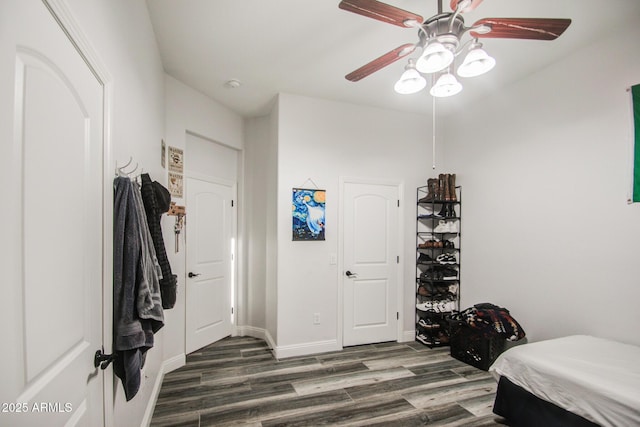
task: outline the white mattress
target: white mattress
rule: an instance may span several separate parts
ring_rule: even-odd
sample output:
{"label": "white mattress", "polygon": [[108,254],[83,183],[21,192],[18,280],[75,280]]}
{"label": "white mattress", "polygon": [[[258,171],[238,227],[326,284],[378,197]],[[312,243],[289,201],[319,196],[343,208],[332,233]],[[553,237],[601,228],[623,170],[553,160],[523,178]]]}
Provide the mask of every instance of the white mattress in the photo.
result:
{"label": "white mattress", "polygon": [[576,335],[512,347],[498,357],[489,370],[497,380],[502,375],[536,396],[603,426],[640,426],[640,347],[589,336]]}

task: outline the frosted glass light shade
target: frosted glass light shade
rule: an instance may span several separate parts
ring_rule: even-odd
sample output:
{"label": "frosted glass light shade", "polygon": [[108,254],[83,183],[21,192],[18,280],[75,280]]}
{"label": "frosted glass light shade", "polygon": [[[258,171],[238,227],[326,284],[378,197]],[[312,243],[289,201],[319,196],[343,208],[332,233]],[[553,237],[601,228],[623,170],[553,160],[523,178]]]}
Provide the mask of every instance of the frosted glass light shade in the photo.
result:
{"label": "frosted glass light shade", "polygon": [[395,83],[394,88],[395,91],[400,94],[412,94],[424,89],[427,83],[426,80],[416,69],[412,67],[408,67],[404,72],[398,81]]}
{"label": "frosted glass light shade", "polygon": [[433,73],[444,69],[452,63],[454,59],[454,55],[452,51],[448,49],[441,43],[436,41],[428,44],[424,49],[422,54],[416,63],[417,70],[424,73]]}
{"label": "frosted glass light shade", "polygon": [[494,58],[490,56],[481,48],[475,48],[468,53],[463,62],[457,69],[457,74],[462,77],[474,77],[485,73],[491,70],[495,66],[496,62]]}
{"label": "frosted glass light shade", "polygon": [[435,84],[434,84],[430,90],[430,94],[435,97],[445,97],[452,96],[458,93],[462,90],[462,86],[457,80],[453,74],[447,73],[439,77]]}

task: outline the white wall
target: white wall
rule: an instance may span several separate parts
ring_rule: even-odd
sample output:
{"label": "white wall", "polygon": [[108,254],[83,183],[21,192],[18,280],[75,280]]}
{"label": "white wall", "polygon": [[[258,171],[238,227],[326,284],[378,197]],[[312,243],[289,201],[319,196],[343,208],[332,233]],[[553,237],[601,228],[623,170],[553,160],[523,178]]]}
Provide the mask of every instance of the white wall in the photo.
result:
{"label": "white wall", "polygon": [[578,333],[598,335],[640,345],[640,336],[637,332],[640,316],[637,304],[640,299],[640,206],[627,204],[630,175],[632,126],[630,96],[624,89],[640,82],[640,58],[637,46],[640,30],[635,22],[613,34],[517,84],[503,88],[481,104],[468,106],[463,127],[454,119],[448,123],[446,153],[449,169],[458,172],[458,181],[463,187],[463,206],[462,297],[463,307],[482,302],[490,302],[507,307],[521,324],[532,341]]}
{"label": "white wall", "polygon": [[[430,138],[431,122],[423,116],[377,109],[280,93],[279,100],[278,117],[277,274],[277,344],[281,353],[288,355],[326,350],[343,344],[338,340],[338,285],[341,272],[337,271],[337,265],[329,265],[329,254],[338,252],[338,214],[339,180],[340,176],[403,181],[404,224],[402,266],[404,275],[403,292],[403,328],[412,339],[415,320],[415,211],[416,187],[425,184],[428,177],[433,175]],[[302,185],[310,178],[320,188],[327,190],[326,215],[326,240],[322,242],[293,242],[291,235],[291,189]],[[320,313],[321,325],[313,325],[312,313]]]}
{"label": "white wall", "polygon": [[[169,146],[185,149],[187,137],[193,138],[188,132],[242,151],[244,144],[244,134],[242,118],[217,102],[194,90],[170,76],[166,75],[164,81],[166,96],[164,103],[166,123],[165,142]],[[173,309],[167,311],[165,331],[166,340],[164,358],[172,369],[184,364],[185,334],[185,250],[176,254],[172,250],[168,252],[173,273],[178,275],[178,294],[176,303]],[[163,224],[166,239],[173,243],[173,219],[165,218]],[[193,165],[199,173],[206,173],[206,165],[197,164]],[[184,199],[172,198],[178,205],[184,205]],[[187,164],[190,154],[185,151],[185,168],[190,168]],[[240,182],[238,193],[241,200],[242,189]],[[242,276],[237,278],[242,286],[243,280]],[[187,224],[189,211],[187,206]],[[166,177],[166,169],[162,172]],[[240,252],[239,259],[243,259]]]}
{"label": "white wall", "polygon": [[279,315],[278,298],[278,267],[277,263],[278,257],[278,235],[277,231],[278,217],[277,219],[278,211],[277,192],[278,184],[278,170],[279,166],[278,159],[279,111],[279,99],[269,117],[270,129],[268,136],[268,152],[267,161],[269,168],[267,175],[266,192],[270,197],[267,198],[266,211],[266,223],[267,227],[266,240],[267,245],[266,256],[266,322],[268,337],[272,340],[271,345],[278,340],[278,332],[277,328]]}
{"label": "white wall", "polygon": [[266,254],[267,218],[266,209],[269,197],[267,187],[269,168],[269,146],[268,142],[269,128],[268,117],[250,119],[246,120],[245,163],[247,172],[245,180],[246,197],[243,209],[250,214],[246,215],[245,230],[246,239],[245,244],[245,275],[248,289],[243,300],[245,311],[244,324],[266,330]]}
{"label": "white wall", "polygon": [[245,124],[246,139],[245,144],[245,195],[244,204],[241,208],[245,213],[245,268],[246,286],[242,303],[238,307],[244,314],[240,329],[243,333],[266,339],[270,345],[274,346],[277,339],[276,319],[277,315],[276,286],[277,281],[276,260],[277,243],[276,238],[276,204],[277,156],[277,108],[273,108],[268,116],[246,119]]}
{"label": "white wall", "polygon": [[[155,179],[164,182],[160,161],[160,143],[164,129],[164,114],[163,107],[164,91],[163,70],[145,2],[141,0],[67,0],[70,11],[98,55],[100,60],[112,78],[111,132],[111,154],[112,163],[107,172],[108,179],[113,179],[116,162],[121,166],[132,157],[135,162]],[[142,384],[136,397],[130,402],[125,401],[123,390],[119,380],[114,382],[113,407],[106,409],[108,417],[112,417],[113,425],[131,426],[138,425],[142,422],[154,389],[162,361],[165,339],[162,329],[156,336],[155,347],[148,351]],[[106,349],[110,348],[110,337],[106,337]],[[104,375],[112,375],[113,370],[109,368]]]}

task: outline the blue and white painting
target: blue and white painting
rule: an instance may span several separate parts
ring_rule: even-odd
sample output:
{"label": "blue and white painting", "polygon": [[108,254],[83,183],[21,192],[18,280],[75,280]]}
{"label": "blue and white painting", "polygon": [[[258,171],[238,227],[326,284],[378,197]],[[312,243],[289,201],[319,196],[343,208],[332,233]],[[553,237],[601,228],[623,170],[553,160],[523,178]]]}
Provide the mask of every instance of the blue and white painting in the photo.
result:
{"label": "blue and white painting", "polygon": [[325,200],[326,194],[325,190],[294,188],[292,193],[293,241],[321,240],[325,240]]}

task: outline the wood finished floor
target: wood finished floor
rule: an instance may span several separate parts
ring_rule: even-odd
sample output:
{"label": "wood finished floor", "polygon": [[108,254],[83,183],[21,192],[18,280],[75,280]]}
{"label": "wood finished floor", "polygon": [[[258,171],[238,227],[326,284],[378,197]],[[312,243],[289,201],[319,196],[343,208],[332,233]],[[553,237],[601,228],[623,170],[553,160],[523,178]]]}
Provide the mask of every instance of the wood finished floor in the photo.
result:
{"label": "wood finished floor", "polygon": [[487,373],[449,357],[449,347],[430,349],[419,343],[387,343],[350,347],[338,352],[276,360],[264,341],[248,337],[229,337],[189,355],[185,366],[166,375],[163,382],[151,423],[151,427],[172,426],[216,426],[235,425],[258,426],[421,426],[500,426],[500,418],[491,413],[496,386],[495,380]]}

